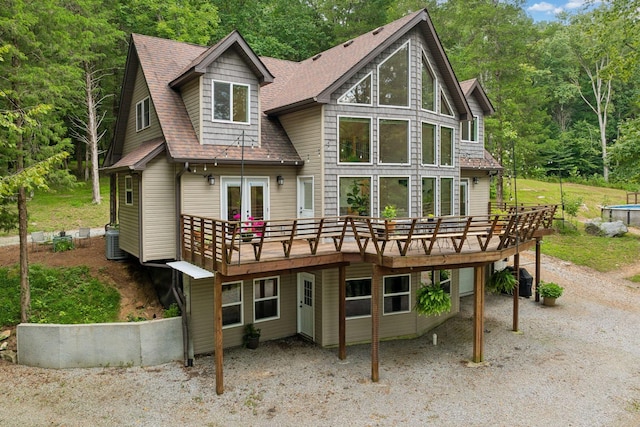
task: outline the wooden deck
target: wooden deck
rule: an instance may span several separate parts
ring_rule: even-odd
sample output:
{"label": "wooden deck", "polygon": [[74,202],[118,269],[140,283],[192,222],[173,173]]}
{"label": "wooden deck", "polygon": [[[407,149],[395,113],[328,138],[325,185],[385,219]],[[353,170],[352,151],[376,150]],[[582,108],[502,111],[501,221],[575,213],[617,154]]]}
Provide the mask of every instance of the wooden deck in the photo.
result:
{"label": "wooden deck", "polygon": [[444,266],[450,268],[475,266],[502,259],[534,246],[537,238],[550,233],[556,205],[546,206],[523,206],[511,208],[508,214],[460,217],[414,218],[399,218],[393,221],[376,218],[351,216],[240,222],[185,215],[181,216],[182,248],[182,259],[211,271],[217,271],[226,276],[247,275],[278,271],[325,268],[335,265],[363,261],[394,269],[404,269],[418,267],[426,269]]}

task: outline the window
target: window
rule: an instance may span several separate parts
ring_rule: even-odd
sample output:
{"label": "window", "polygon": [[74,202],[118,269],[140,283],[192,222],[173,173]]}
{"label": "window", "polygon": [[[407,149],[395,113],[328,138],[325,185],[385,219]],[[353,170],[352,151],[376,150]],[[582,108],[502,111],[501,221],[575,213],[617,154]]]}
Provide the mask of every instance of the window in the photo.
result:
{"label": "window", "polygon": [[453,215],[453,178],[441,178],[440,205],[440,215],[444,216],[449,215]]}
{"label": "window", "polygon": [[402,313],[411,311],[410,298],[410,275],[402,275],[400,276],[390,276],[384,277],[384,292],[383,296],[384,300],[383,314]]}
{"label": "window", "polygon": [[136,104],[136,131],[140,131],[150,126],[150,98],[148,97],[141,101]]}
{"label": "window", "polygon": [[475,115],[472,121],[462,121],[461,126],[462,140],[465,141],[478,142],[478,117]]}
{"label": "window", "polygon": [[409,163],[409,121],[405,120],[401,120],[379,119],[379,126],[378,151],[379,163],[390,164],[405,164]]}
{"label": "window", "polygon": [[370,216],[370,199],[371,179],[368,177],[339,177],[339,215],[351,215]]}
{"label": "window", "polygon": [[132,177],[130,176],[125,176],[125,204],[128,205],[132,205],[133,203],[133,188]]}
{"label": "window", "polygon": [[425,58],[423,58],[422,65],[422,108],[426,110],[432,111],[436,111],[436,100],[435,93],[436,81],[434,76]]}
{"label": "window", "polygon": [[249,123],[249,85],[213,81],[213,120],[226,121],[242,123]]}
{"label": "window", "polygon": [[371,163],[371,119],[365,118],[339,117],[339,133],[338,137],[339,143],[339,163]]}
{"label": "window", "polygon": [[461,180],[459,188],[460,188],[459,201],[459,216],[465,216],[469,215],[468,206],[468,180]]}
{"label": "window", "polygon": [[422,164],[429,165],[436,165],[436,126],[432,124],[428,123],[422,123]]}
{"label": "window", "polygon": [[370,73],[357,83],[346,92],[343,96],[338,99],[338,104],[352,104],[371,105],[372,74]]}
{"label": "window", "polygon": [[390,205],[397,207],[397,217],[409,217],[409,178],[405,177],[379,177],[379,212],[382,212],[385,206]]}
{"label": "window", "polygon": [[425,271],[421,272],[421,281],[423,285],[429,286],[435,283],[439,283],[446,293],[451,293],[451,276],[452,270],[434,270],[430,271]]}
{"label": "window", "polygon": [[435,196],[436,186],[436,178],[430,177],[422,178],[422,216],[425,217],[436,214],[436,200]]}
{"label": "window", "polygon": [[454,116],[454,115],[450,106],[444,94],[445,93],[441,91],[440,98],[440,110],[441,114],[448,116]]}
{"label": "window", "polygon": [[352,279],[346,280],[346,317],[349,318],[370,316],[371,312],[371,278],[362,278],[358,279]]}
{"label": "window", "polygon": [[453,144],[453,130],[454,129],[442,126],[440,128],[440,155],[439,162],[441,166],[453,166],[453,153],[454,149]]}
{"label": "window", "polygon": [[241,325],[243,323],[242,318],[242,282],[236,282],[232,283],[228,283],[222,284],[222,321],[223,327],[228,327]]}
{"label": "window", "polygon": [[279,318],[279,277],[272,277],[270,278],[260,279],[254,280],[254,318],[256,322],[266,320]]}
{"label": "window", "polygon": [[405,107],[409,106],[409,44],[406,43],[378,66],[379,89],[378,100],[379,105],[388,106],[400,106]]}

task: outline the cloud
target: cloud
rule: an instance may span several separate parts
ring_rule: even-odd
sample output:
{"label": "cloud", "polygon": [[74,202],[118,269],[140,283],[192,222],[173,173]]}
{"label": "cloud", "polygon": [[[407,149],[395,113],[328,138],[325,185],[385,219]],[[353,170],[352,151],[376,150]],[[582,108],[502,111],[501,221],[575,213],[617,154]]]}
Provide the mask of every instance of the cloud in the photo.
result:
{"label": "cloud", "polygon": [[564,10],[560,7],[556,7],[555,5],[545,2],[540,2],[540,3],[533,4],[533,5],[526,9],[531,12],[553,13],[556,14]]}
{"label": "cloud", "polygon": [[[580,8],[584,6],[585,2],[584,0],[569,0],[564,7],[567,9],[576,9]],[[594,6],[595,6],[602,2],[599,0],[597,0],[592,2],[593,7]]]}

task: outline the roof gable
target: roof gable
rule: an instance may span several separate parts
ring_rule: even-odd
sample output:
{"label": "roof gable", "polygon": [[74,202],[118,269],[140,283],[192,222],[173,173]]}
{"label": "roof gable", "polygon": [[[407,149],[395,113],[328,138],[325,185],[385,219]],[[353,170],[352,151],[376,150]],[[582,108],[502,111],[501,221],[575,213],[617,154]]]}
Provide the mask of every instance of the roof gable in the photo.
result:
{"label": "roof gable", "polygon": [[206,73],[207,68],[229,49],[232,49],[236,51],[256,76],[261,85],[267,84],[273,82],[274,77],[237,30],[234,31],[221,40],[217,43],[206,50],[193,60],[180,75],[168,84],[173,88],[178,87],[185,83]]}
{"label": "roof gable", "polygon": [[495,110],[488,97],[477,79],[473,79],[467,80],[460,82],[460,86],[464,93],[466,97],[474,96],[481,107],[485,115],[489,115],[494,114]]}
{"label": "roof gable", "polygon": [[415,28],[419,28],[432,52],[445,84],[451,93],[456,111],[463,118],[470,116],[471,112],[454,72],[437,35],[425,8],[341,44],[301,62],[298,66],[290,69],[294,74],[285,76],[281,81],[279,73],[273,85],[267,88],[269,92],[273,91],[276,95],[269,97],[264,106],[266,114],[277,114],[303,105],[317,102],[324,103],[329,102],[331,94],[346,82],[365,65],[372,61],[388,47]]}

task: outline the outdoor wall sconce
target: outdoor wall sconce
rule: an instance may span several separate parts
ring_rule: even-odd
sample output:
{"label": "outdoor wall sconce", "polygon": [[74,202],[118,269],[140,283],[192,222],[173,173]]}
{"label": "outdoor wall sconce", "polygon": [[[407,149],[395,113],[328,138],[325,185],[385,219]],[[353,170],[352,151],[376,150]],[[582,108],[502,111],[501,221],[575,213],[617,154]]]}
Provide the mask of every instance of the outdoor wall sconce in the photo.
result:
{"label": "outdoor wall sconce", "polygon": [[278,175],[276,179],[278,185],[280,186],[284,185],[284,177],[282,175]]}
{"label": "outdoor wall sconce", "polygon": [[474,176],[472,179],[474,185],[479,183],[479,178]]}
{"label": "outdoor wall sconce", "polygon": [[214,186],[215,184],[215,178],[212,174],[205,176],[209,184],[209,185]]}

